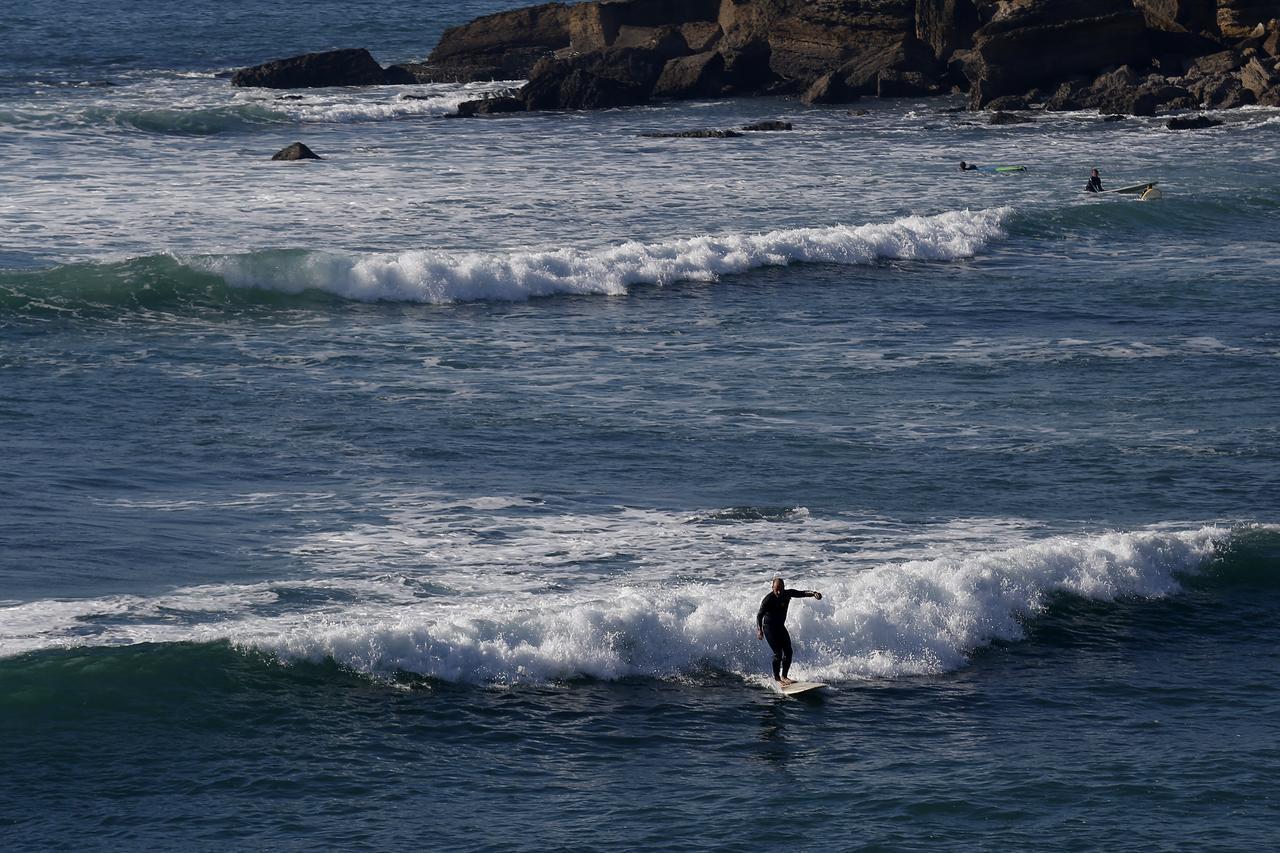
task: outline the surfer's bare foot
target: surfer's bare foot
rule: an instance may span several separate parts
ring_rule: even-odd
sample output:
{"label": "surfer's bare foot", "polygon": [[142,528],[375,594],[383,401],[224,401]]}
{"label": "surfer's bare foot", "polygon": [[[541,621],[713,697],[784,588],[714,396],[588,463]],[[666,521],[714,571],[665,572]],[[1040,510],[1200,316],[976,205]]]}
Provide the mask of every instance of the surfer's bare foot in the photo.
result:
{"label": "surfer's bare foot", "polygon": [[779,681],[783,686],[787,686],[795,683],[794,680],[785,677],[779,680]]}

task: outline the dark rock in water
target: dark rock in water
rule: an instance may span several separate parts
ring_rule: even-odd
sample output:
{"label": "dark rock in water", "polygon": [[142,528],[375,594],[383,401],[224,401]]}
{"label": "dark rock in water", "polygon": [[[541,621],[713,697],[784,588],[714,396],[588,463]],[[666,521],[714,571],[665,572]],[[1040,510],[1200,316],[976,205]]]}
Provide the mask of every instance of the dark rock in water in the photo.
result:
{"label": "dark rock in water", "polygon": [[994,112],[989,119],[988,124],[993,125],[1008,125],[1034,123],[1034,119],[1014,113],[1006,112]]}
{"label": "dark rock in water", "polygon": [[266,63],[237,71],[232,78],[232,85],[240,87],[262,87],[283,89],[317,87],[377,85],[385,83],[385,76],[382,68],[365,49],[344,49],[318,53],[312,53]]}
{"label": "dark rock in water", "polygon": [[276,100],[283,101],[293,101],[304,100],[306,96],[300,95],[282,95],[276,97]]}
{"label": "dark rock in water", "polygon": [[1102,121],[1109,123],[1122,121],[1126,119],[1126,115],[1116,114],[1106,115],[1102,117]]}
{"label": "dark rock in water", "polygon": [[776,121],[766,121],[745,125],[742,129],[743,131],[754,132],[785,131],[793,130],[792,122]]}
{"label": "dark rock in water", "polygon": [[1244,86],[1239,74],[1233,74],[1217,80],[1215,85],[1211,85],[1202,91],[1202,102],[1204,107],[1210,109],[1229,109],[1256,104],[1256,95]]}
{"label": "dark rock in water", "polygon": [[640,136],[650,138],[731,138],[743,136],[739,132],[731,130],[725,130],[703,129],[678,132],[652,132],[639,134]]}
{"label": "dark rock in water", "polygon": [[462,102],[457,109],[456,117],[470,117],[480,115],[486,115],[522,112],[526,110],[525,102],[518,97],[510,96],[498,96]]}
{"label": "dark rock in water", "polygon": [[1224,124],[1221,120],[1213,119],[1203,115],[1187,118],[1175,117],[1168,120],[1166,127],[1171,130],[1200,129],[1214,127]]}
{"label": "dark rock in water", "polygon": [[689,56],[672,58],[667,61],[651,93],[652,98],[686,98],[719,96],[725,86],[724,59],[718,52],[707,51]]}
{"label": "dark rock in water", "polygon": [[811,105],[849,103],[857,100],[862,96],[845,83],[844,78],[835,70],[820,77],[800,96],[803,103]]}
{"label": "dark rock in water", "polygon": [[941,93],[941,87],[933,78],[921,72],[893,70],[884,70],[879,73],[876,86],[876,95],[883,98],[894,97],[925,97]]}
{"label": "dark rock in water", "polygon": [[529,81],[521,92],[527,109],[596,109],[643,104],[647,102],[665,64],[661,58],[644,50],[611,48],[603,52],[565,57],[550,57],[540,60],[530,72]]}
{"label": "dark rock in water", "polygon": [[295,142],[274,154],[271,159],[275,161],[318,160],[324,159],[314,153],[309,147],[304,144],[299,142]]}
{"label": "dark rock in water", "polygon": [[419,82],[416,76],[405,65],[394,65],[384,69],[383,79],[383,83],[389,85],[411,85]]}
{"label": "dark rock in water", "polygon": [[1025,111],[1030,109],[1027,98],[1020,95],[1006,95],[992,100],[989,104],[986,105],[985,109],[996,112],[1013,111]]}
{"label": "dark rock in water", "polygon": [[569,48],[571,8],[561,3],[552,3],[488,15],[446,30],[424,64],[402,66],[420,82],[465,82],[526,79],[537,61],[557,51]]}

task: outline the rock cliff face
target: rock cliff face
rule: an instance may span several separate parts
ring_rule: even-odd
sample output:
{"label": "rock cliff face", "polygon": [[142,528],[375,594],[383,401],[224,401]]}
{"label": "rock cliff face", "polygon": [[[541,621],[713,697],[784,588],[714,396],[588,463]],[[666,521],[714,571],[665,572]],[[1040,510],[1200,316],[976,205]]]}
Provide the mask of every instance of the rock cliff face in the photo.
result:
{"label": "rock cliff face", "polygon": [[[592,109],[645,103],[653,99],[703,97],[751,93],[794,93],[810,103],[842,103],[864,96],[917,96],[955,90],[969,92],[972,109],[1095,109],[1136,114],[1200,107],[1219,108],[1255,103],[1280,105],[1280,0],[601,0],[574,4],[550,3],[487,16],[448,30],[425,62],[380,70],[372,59],[348,56],[345,75],[300,73],[295,66],[307,59],[315,71],[317,54],[238,72],[235,85],[332,85],[380,82],[527,79],[527,84],[500,109]],[[500,111],[490,103],[467,114]]]}

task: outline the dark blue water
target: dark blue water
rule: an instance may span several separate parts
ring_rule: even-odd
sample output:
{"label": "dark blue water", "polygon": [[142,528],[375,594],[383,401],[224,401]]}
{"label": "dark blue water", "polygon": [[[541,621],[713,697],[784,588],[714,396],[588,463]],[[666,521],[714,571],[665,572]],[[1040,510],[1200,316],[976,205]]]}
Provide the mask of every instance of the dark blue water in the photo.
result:
{"label": "dark blue water", "polygon": [[[1091,115],[1059,115],[1031,127],[989,128],[932,102],[873,102],[866,117],[770,99],[457,122],[438,118],[475,91],[455,86],[309,91],[301,102],[230,89],[220,71],[301,51],[365,45],[384,63],[425,57],[441,31],[496,5],[312,6],[304,13],[239,5],[93,7],[39,3],[0,14],[0,144],[9,183],[0,197],[0,724],[0,831],[5,849],[426,849],[1259,850],[1276,846],[1280,455],[1276,141],[1280,113],[1250,109],[1205,135],[1172,135],[1153,119],[1110,125]],[[825,596],[791,606],[797,676],[831,684],[812,702],[778,696],[752,619],[777,574]],[[797,131],[735,140],[645,140],[639,132],[791,119]],[[1159,178],[1164,199],[1085,198],[1078,187],[1096,162],[1110,183]],[[295,168],[266,159],[294,137],[315,142],[329,159]],[[1029,166],[1014,176],[959,175],[955,155]]]}

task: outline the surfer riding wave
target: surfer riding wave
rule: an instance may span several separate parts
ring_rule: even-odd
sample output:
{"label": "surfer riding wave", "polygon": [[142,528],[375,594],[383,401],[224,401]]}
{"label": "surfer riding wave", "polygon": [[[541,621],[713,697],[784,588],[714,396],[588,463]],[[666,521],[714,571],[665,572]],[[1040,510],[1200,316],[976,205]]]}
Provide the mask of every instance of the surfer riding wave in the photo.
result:
{"label": "surfer riding wave", "polygon": [[758,638],[765,639],[773,652],[772,669],[774,680],[784,686],[794,683],[788,676],[793,654],[791,639],[785,623],[790,600],[794,598],[814,598],[821,601],[822,593],[815,591],[786,589],[784,579],[780,577],[774,577],[771,592],[764,597],[756,616]]}

